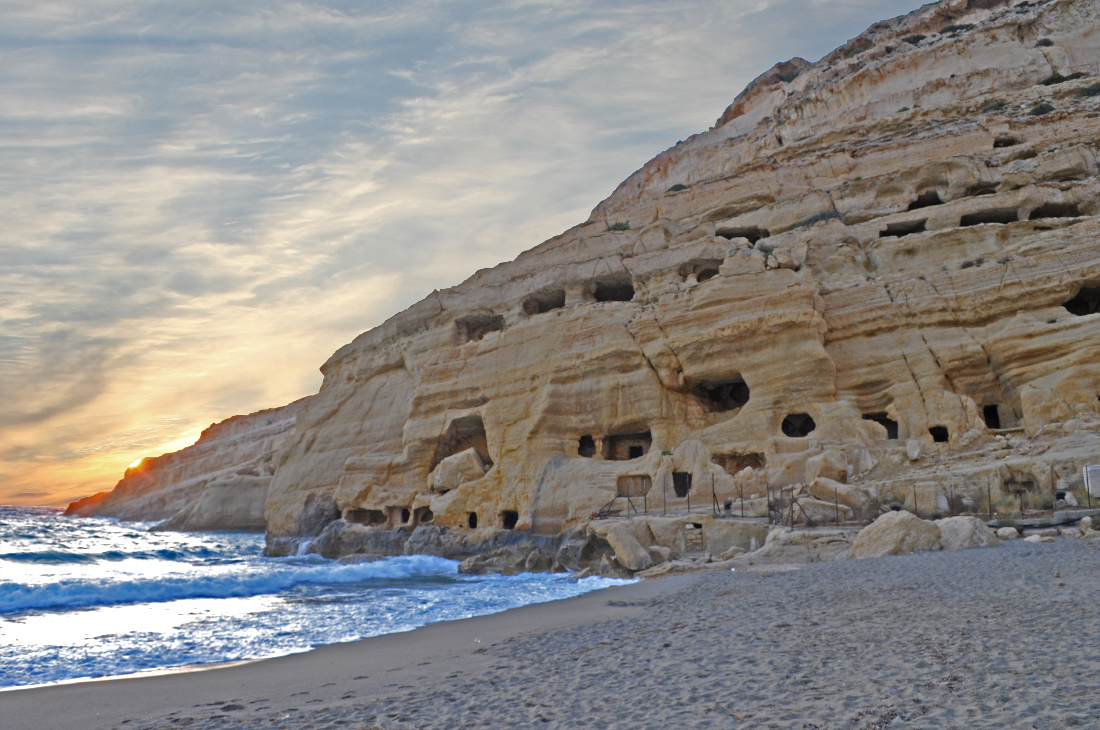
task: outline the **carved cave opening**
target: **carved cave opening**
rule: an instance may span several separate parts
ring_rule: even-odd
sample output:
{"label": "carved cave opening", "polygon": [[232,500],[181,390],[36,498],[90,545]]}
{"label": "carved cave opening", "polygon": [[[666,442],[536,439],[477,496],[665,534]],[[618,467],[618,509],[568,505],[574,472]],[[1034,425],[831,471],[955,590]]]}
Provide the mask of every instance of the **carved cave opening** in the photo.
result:
{"label": "carved cave opening", "polygon": [[565,291],[561,289],[554,289],[535,293],[526,298],[523,303],[523,310],[529,316],[545,313],[557,309],[565,307],[566,297]]}
{"label": "carved cave opening", "polygon": [[468,512],[467,524],[470,529],[476,529],[478,525],[478,516],[476,512]]}
{"label": "carved cave opening", "polygon": [[705,381],[699,384],[694,390],[696,396],[702,400],[708,412],[729,412],[740,408],[748,403],[750,396],[750,389],[742,378],[738,377],[729,380],[717,381]]}
{"label": "carved cave opening", "polygon": [[758,453],[731,453],[729,454],[714,454],[711,459],[713,463],[722,467],[728,474],[733,475],[748,467],[758,470],[766,467],[766,458],[764,454]]}
{"label": "carved cave opening", "polygon": [[629,302],[634,298],[635,292],[632,279],[628,276],[622,276],[609,279],[600,280],[596,282],[593,291],[593,296],[596,302]]}
{"label": "carved cave opening", "polygon": [[386,524],[388,520],[386,515],[382,510],[370,509],[349,509],[345,511],[344,519],[350,522],[365,525],[382,525]]}
{"label": "carved cave opening", "polygon": [[737,238],[743,238],[748,239],[751,244],[756,244],[760,239],[771,237],[769,231],[758,226],[745,226],[741,227],[727,227],[716,230],[716,236],[730,240]]}
{"label": "carved cave opening", "polygon": [[781,429],[783,434],[789,437],[796,438],[803,438],[807,436],[816,429],[816,424],[813,418],[809,414],[803,413],[791,414],[785,417],[781,425]]}
{"label": "carved cave opening", "polygon": [[490,332],[503,330],[505,326],[504,316],[492,314],[475,314],[455,319],[455,344],[460,345],[481,340]]}
{"label": "carved cave opening", "polygon": [[933,189],[920,193],[916,199],[908,205],[908,211],[912,211],[924,208],[941,205],[943,202],[937,190]]}
{"label": "carved cave opening", "polygon": [[1083,286],[1074,297],[1067,301],[1063,306],[1067,311],[1076,316],[1086,316],[1100,312],[1100,286]]}
{"label": "carved cave opening", "polygon": [[1075,203],[1066,203],[1048,202],[1033,210],[1029,216],[1028,220],[1034,220],[1054,218],[1068,218],[1079,217],[1082,215],[1078,205]]}
{"label": "carved cave opening", "polygon": [[597,452],[595,441],[591,435],[584,435],[579,439],[578,450],[578,456],[586,458],[591,458],[595,456]]}
{"label": "carved cave opening", "polygon": [[895,222],[887,225],[886,229],[880,232],[880,238],[897,237],[902,237],[926,231],[927,219],[922,219],[917,221]]}
{"label": "carved cave opening", "polygon": [[518,512],[513,510],[506,510],[501,513],[501,523],[503,528],[510,530],[515,529],[519,518]]}
{"label": "carved cave opening", "polygon": [[638,433],[623,434],[608,436],[605,440],[605,459],[622,461],[635,459],[644,456],[649,450],[652,444],[651,432],[647,431]]}
{"label": "carved cave opening", "polygon": [[673,488],[675,493],[678,498],[686,498],[690,491],[692,486],[692,474],[688,472],[673,472],[672,476],[673,480]]}
{"label": "carved cave opening", "polygon": [[417,525],[433,523],[434,519],[434,514],[429,507],[419,507],[414,512],[414,523]]}
{"label": "carved cave opening", "polygon": [[1022,139],[1013,135],[1000,135],[995,138],[993,147],[996,149],[1016,146],[1022,143]]}
{"label": "carved cave opening", "polygon": [[719,275],[719,269],[723,261],[720,259],[695,259],[681,266],[679,271],[681,280],[686,281],[694,275],[697,282],[702,283],[711,279]]}
{"label": "carved cave opening", "polygon": [[983,418],[988,428],[994,430],[1002,428],[998,404],[993,404],[983,406]]}
{"label": "carved cave opening", "polygon": [[863,414],[863,419],[875,422],[881,425],[886,429],[887,435],[887,439],[894,440],[898,439],[899,435],[898,422],[890,418],[887,413],[883,412]]}
{"label": "carved cave opening", "polygon": [[935,443],[947,443],[949,440],[949,432],[947,428],[943,426],[934,426],[929,429],[929,432]]}
{"label": "carved cave opening", "polygon": [[457,418],[452,421],[445,434],[439,441],[436,448],[432,469],[446,458],[471,448],[475,449],[487,469],[491,468],[494,462],[490,459],[483,419],[479,414],[474,414]]}
{"label": "carved cave opening", "polygon": [[993,209],[967,214],[962,216],[960,222],[960,227],[967,227],[985,224],[1007,224],[1019,221],[1018,211],[1013,208],[1003,208],[1001,209]]}
{"label": "carved cave opening", "polygon": [[649,492],[652,486],[652,478],[648,475],[622,475],[617,478],[616,485],[616,496],[632,498],[635,497],[642,497]]}

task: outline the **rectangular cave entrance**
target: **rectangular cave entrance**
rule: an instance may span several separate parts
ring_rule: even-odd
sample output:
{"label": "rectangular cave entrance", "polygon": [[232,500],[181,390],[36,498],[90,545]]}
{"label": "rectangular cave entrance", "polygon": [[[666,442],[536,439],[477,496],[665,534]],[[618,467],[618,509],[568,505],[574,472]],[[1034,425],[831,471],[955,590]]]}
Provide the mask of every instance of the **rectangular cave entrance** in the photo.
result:
{"label": "rectangular cave entrance", "polygon": [[372,526],[386,525],[388,519],[386,515],[382,510],[372,509],[346,509],[344,515],[344,520],[358,524]]}
{"label": "rectangular cave entrance", "polygon": [[1041,205],[1030,213],[1028,220],[1036,220],[1052,218],[1073,218],[1081,216],[1081,212],[1077,203],[1065,203],[1049,202]]}
{"label": "rectangular cave entrance", "polygon": [[999,405],[994,404],[983,406],[983,418],[988,428],[992,430],[998,430],[1002,427],[999,409]]}
{"label": "rectangular cave entrance", "polygon": [[994,209],[967,214],[962,216],[960,222],[960,227],[967,227],[985,224],[1007,224],[1019,221],[1018,211],[1013,208],[1005,208],[1003,209]]}
{"label": "rectangular cave entrance", "polygon": [[687,497],[692,487],[692,474],[688,472],[673,472],[672,476],[673,480],[673,487],[676,497],[681,498]]}
{"label": "rectangular cave entrance", "polygon": [[1067,311],[1076,316],[1086,316],[1100,312],[1100,286],[1092,285],[1087,285],[1080,288],[1073,298],[1067,301],[1063,306]]}
{"label": "rectangular cave entrance", "polygon": [[431,524],[434,520],[434,514],[429,507],[421,507],[415,509],[413,515],[415,525]]}
{"label": "rectangular cave entrance", "polygon": [[880,238],[895,237],[902,237],[926,231],[927,219],[916,220],[918,221],[897,222],[888,224],[885,230],[880,233]]}
{"label": "rectangular cave entrance", "polygon": [[545,313],[557,309],[564,308],[566,301],[566,295],[564,290],[560,289],[553,289],[538,292],[527,297],[523,302],[523,311],[529,316]]}
{"label": "rectangular cave entrance", "polygon": [[475,314],[462,317],[455,320],[455,344],[460,345],[481,340],[490,332],[501,331],[505,328],[505,320],[502,315],[490,314]]}
{"label": "rectangular cave entrance", "polygon": [[943,202],[937,190],[933,189],[920,193],[917,197],[908,207],[908,211],[912,211],[924,208],[942,205]]}
{"label": "rectangular cave entrance", "polygon": [[741,226],[739,227],[723,227],[716,230],[715,235],[728,240],[739,238],[747,239],[751,244],[755,244],[761,239],[770,237],[769,231],[758,226]]}
{"label": "rectangular cave entrance", "polygon": [[611,460],[630,460],[642,457],[648,452],[652,444],[651,431],[608,436],[605,440],[605,458]]}
{"label": "rectangular cave entrance", "polygon": [[512,510],[504,510],[501,514],[501,524],[504,529],[513,530],[518,523],[519,516],[518,511]]}
{"label": "rectangular cave entrance", "polygon": [[494,464],[490,458],[483,419],[480,414],[472,414],[454,419],[438,442],[436,448],[432,465],[432,470],[446,458],[471,448],[475,449],[487,470]]}
{"label": "rectangular cave entrance", "polygon": [[679,273],[681,280],[686,282],[693,276],[698,284],[707,281],[719,275],[719,269],[723,262],[723,259],[696,259],[680,266]]}
{"label": "rectangular cave entrance", "polygon": [[389,515],[389,524],[393,526],[404,525],[408,525],[412,518],[412,512],[409,507],[399,506],[390,506],[386,508]]}
{"label": "rectangular cave entrance", "polygon": [[617,478],[616,485],[616,496],[629,498],[642,497],[648,494],[652,486],[652,478],[648,475],[622,475]]}
{"label": "rectangular cave entrance", "polygon": [[596,302],[629,302],[633,300],[635,293],[633,281],[629,274],[615,276],[596,280],[593,285],[592,294]]}
{"label": "rectangular cave entrance", "polygon": [[881,425],[886,429],[887,435],[887,439],[892,440],[898,439],[899,435],[898,424],[896,420],[890,418],[888,414],[884,412],[876,412],[862,415],[864,420],[872,421]]}

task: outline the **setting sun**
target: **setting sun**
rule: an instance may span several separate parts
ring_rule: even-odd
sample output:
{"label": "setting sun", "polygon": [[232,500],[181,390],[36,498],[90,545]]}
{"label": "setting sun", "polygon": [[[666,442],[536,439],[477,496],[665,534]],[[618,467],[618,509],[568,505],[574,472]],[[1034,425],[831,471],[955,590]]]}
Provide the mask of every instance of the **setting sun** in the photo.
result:
{"label": "setting sun", "polygon": [[145,457],[141,457],[132,462],[128,465],[127,469],[132,469],[137,467],[141,465]]}

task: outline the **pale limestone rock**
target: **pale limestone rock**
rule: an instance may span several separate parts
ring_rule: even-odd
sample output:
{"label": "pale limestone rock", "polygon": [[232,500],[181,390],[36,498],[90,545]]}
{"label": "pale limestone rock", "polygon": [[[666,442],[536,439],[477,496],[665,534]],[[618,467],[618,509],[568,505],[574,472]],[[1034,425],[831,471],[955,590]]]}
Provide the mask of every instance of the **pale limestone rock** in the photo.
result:
{"label": "pale limestone rock", "polygon": [[704,544],[704,550],[714,555],[722,555],[734,547],[746,552],[754,550],[763,545],[769,532],[768,526],[757,523],[745,522],[734,520],[715,519],[707,515],[702,521]]}
{"label": "pale limestone rock", "polygon": [[823,477],[817,477],[809,485],[809,493],[817,499],[829,503],[836,501],[849,508],[854,513],[861,513],[870,505],[871,497],[865,489],[848,485]]}
{"label": "pale limestone rock", "polygon": [[[435,525],[466,534],[474,523],[553,536],[605,515],[632,516],[635,540],[685,554],[683,515],[746,498],[746,515],[767,515],[767,490],[807,482],[807,467],[822,452],[843,453],[850,480],[883,506],[895,500],[922,515],[1018,511],[1009,472],[1049,495],[1051,474],[1077,474],[1100,454],[1099,316],[1094,288],[1100,279],[1100,188],[1096,100],[1077,95],[1093,78],[1041,87],[1051,70],[1095,74],[1100,65],[1100,0],[1068,0],[1028,7],[1023,15],[994,3],[946,0],[874,26],[818,62],[782,63],[753,82],[709,129],[662,153],[628,178],[586,221],[506,262],[426,298],[341,348],[322,367],[324,384],[276,437],[242,439],[239,448],[209,449],[203,458],[171,454],[148,480],[129,474],[112,496],[89,499],[78,511],[104,504],[117,515],[162,520],[195,503],[222,469],[254,469],[269,481],[264,516],[271,540],[318,533],[337,515],[377,516],[430,508]],[[441,462],[472,448],[486,471],[441,495],[434,491]],[[1027,114],[1038,98],[1049,98],[1057,111],[1040,117]],[[928,31],[959,23],[976,26],[955,38]],[[1040,32],[1060,54],[1034,47]],[[929,37],[917,46],[902,39],[920,31]]]}
{"label": "pale limestone rock", "polygon": [[1002,527],[997,529],[995,533],[997,538],[1003,541],[1016,539],[1020,537],[1019,531],[1014,527]]}
{"label": "pale limestone rock", "polygon": [[848,466],[843,453],[835,451],[827,451],[807,459],[805,467],[805,480],[808,485],[820,477],[836,482],[845,483],[848,478]]}
{"label": "pale limestone rock", "polygon": [[940,531],[936,524],[923,520],[911,513],[904,511],[897,511],[884,514],[873,523],[859,532],[851,546],[851,556],[855,558],[870,558],[941,549]]}
{"label": "pale limestone rock", "polygon": [[1084,516],[1079,523],[1080,528],[1083,533],[1087,534],[1093,531],[1093,518],[1090,516]]}
{"label": "pale limestone rock", "polygon": [[1063,526],[1058,528],[1058,533],[1060,537],[1071,539],[1080,539],[1084,534],[1080,528],[1073,526]]}
{"label": "pale limestone rock", "polygon": [[1000,546],[1002,543],[997,534],[978,518],[962,516],[957,516],[936,520],[935,525],[939,528],[941,546],[943,550],[955,550],[982,547]]}
{"label": "pale limestone rock", "polygon": [[607,533],[606,539],[614,551],[617,562],[625,569],[636,572],[645,570],[653,566],[654,562],[647,551],[636,538],[632,529],[628,524],[616,523]]}
{"label": "pale limestone rock", "polygon": [[759,550],[734,558],[733,562],[740,567],[763,565],[783,565],[833,561],[847,558],[851,548],[850,538],[847,532],[836,530],[791,530],[787,528],[778,528],[769,533],[766,543]]}
{"label": "pale limestone rock", "polygon": [[139,465],[129,468],[113,490],[73,503],[65,513],[86,516],[103,516],[129,520],[161,521],[159,529],[184,530],[263,530],[266,525],[264,514],[268,487],[282,458],[284,446],[293,435],[297,415],[308,399],[303,399],[284,407],[231,418],[207,428],[194,445],[166,455],[144,459]]}
{"label": "pale limestone rock", "polygon": [[795,519],[799,522],[810,524],[824,524],[839,521],[843,522],[850,521],[853,517],[852,509],[845,505],[806,497],[800,497],[794,509]]}
{"label": "pale limestone rock", "polygon": [[1052,543],[1056,541],[1056,538],[1052,536],[1033,534],[1024,538],[1024,542],[1035,543]]}
{"label": "pale limestone rock", "polygon": [[468,482],[474,481],[484,476],[486,471],[485,467],[475,448],[470,448],[442,460],[429,476],[429,483],[433,491],[443,493],[457,488]]}
{"label": "pale limestone rock", "polygon": [[652,545],[647,550],[654,564],[659,564],[667,562],[672,559],[672,550],[669,548],[656,545]]}

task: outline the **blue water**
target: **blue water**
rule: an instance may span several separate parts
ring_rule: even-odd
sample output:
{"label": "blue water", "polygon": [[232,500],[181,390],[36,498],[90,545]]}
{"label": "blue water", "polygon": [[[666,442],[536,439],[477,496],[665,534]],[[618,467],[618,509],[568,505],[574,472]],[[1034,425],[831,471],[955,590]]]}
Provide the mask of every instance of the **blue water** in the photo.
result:
{"label": "blue water", "polygon": [[244,533],[190,533],[148,532],[149,524],[63,517],[56,509],[0,507],[0,688],[124,674],[187,665],[270,657],[303,651],[315,646],[407,630],[430,623],[492,613],[527,604],[559,599],[624,582],[598,578],[570,580],[559,575],[461,576],[454,561],[425,556],[404,556],[371,563],[344,564],[315,556],[263,558],[263,535]]}

